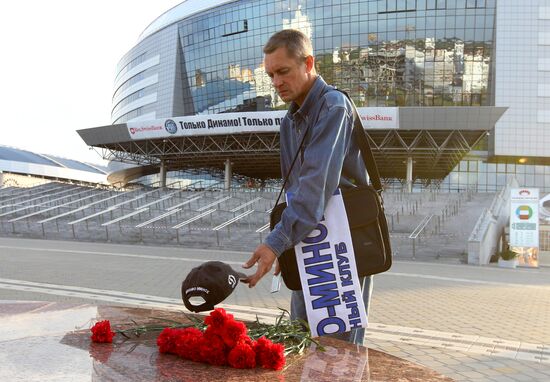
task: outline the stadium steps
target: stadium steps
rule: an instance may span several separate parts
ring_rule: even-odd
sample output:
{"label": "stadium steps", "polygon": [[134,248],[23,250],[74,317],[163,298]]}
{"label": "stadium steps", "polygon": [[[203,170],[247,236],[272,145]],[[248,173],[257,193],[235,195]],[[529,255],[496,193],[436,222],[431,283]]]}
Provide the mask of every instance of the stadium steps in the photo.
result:
{"label": "stadium steps", "polygon": [[[254,249],[268,233],[268,229],[261,233],[255,232],[269,221],[268,211],[273,207],[278,192],[269,192],[233,190],[229,192],[208,190],[194,191],[167,189],[139,188],[129,191],[112,190],[106,194],[104,189],[63,185],[55,191],[56,184],[48,187],[41,185],[20,195],[14,190],[9,194],[22,196],[21,201],[40,197],[31,203],[39,202],[42,207],[60,207],[10,223],[9,220],[18,215],[0,216],[0,234],[7,236],[38,237],[57,239],[182,246],[250,251]],[[415,259],[433,258],[461,260],[467,245],[467,239],[482,209],[490,204],[494,195],[486,193],[433,193],[429,192],[409,194],[386,192],[384,196],[386,213],[392,232],[392,248],[397,258],[412,259],[412,241],[408,236],[425,216],[433,215],[431,222],[415,242]],[[176,225],[211,209],[215,211],[179,229],[172,229]],[[254,212],[214,232],[213,227],[221,225],[250,210]],[[126,215],[132,215],[107,226],[102,224]],[[67,223],[87,217],[91,217],[76,224]],[[62,215],[41,224],[37,222],[57,216]],[[168,214],[173,208],[180,208],[176,213]],[[153,223],[136,227],[152,219]],[[153,219],[166,213],[166,218]],[[94,204],[112,195],[113,198]],[[75,213],[64,213],[76,209]],[[145,210],[141,213],[135,214],[141,209]],[[48,194],[42,191],[53,190]]]}

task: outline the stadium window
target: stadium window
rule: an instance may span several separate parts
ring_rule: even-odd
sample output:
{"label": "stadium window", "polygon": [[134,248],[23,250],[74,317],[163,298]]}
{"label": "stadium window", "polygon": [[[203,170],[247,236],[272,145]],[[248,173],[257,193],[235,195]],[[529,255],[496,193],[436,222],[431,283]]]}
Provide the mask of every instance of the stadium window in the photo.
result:
{"label": "stadium window", "polygon": [[475,8],[476,6],[476,0],[467,0],[466,4],[466,8]]}
{"label": "stadium window", "polygon": [[416,11],[416,0],[384,0],[379,3],[378,12],[380,14],[390,13],[403,12]]}
{"label": "stadium window", "polygon": [[437,9],[446,9],[446,0],[437,0]]}
{"label": "stadium window", "polygon": [[429,10],[435,10],[436,8],[436,0],[427,0],[426,3],[426,9]]}
{"label": "stadium window", "polygon": [[117,78],[139,64],[145,61],[145,59],[147,52],[144,52],[125,65],[119,72],[116,77]]}
{"label": "stadium window", "polygon": [[132,85],[138,82],[144,78],[144,72],[141,72],[136,75],[132,77],[120,85],[120,86],[116,91],[113,97],[114,98],[116,98],[121,92],[125,90]]}
{"label": "stadium window", "polygon": [[244,33],[248,31],[248,20],[240,20],[240,21],[228,23],[224,25],[224,34],[221,36],[225,37],[241,33]]}

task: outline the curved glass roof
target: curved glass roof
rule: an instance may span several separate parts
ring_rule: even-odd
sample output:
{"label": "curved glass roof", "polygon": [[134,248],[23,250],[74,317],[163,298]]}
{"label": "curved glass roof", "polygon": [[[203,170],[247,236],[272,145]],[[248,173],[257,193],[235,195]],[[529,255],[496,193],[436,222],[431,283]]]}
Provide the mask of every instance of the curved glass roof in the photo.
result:
{"label": "curved glass roof", "polygon": [[53,166],[57,167],[61,167],[57,163],[44,157],[32,152],[15,148],[4,146],[0,146],[0,159],[2,160],[22,162]]}
{"label": "curved glass roof", "polygon": [[62,168],[66,168],[83,171],[96,173],[97,174],[106,174],[108,170],[104,166],[98,165],[91,165],[75,160],[63,158],[47,154],[39,154],[26,150],[0,145],[0,160],[20,162],[44,165]]}
{"label": "curved glass roof", "polygon": [[94,172],[100,174],[104,174],[107,173],[100,168],[103,166],[95,165],[90,165],[86,163],[70,159],[57,157],[58,156],[54,156],[47,154],[42,154],[60,163],[64,166],[69,168],[83,171]]}
{"label": "curved glass roof", "polygon": [[232,2],[237,0],[187,0],[175,6],[158,17],[150,24],[145,29],[141,34],[138,41],[140,41],[165,27],[194,14],[226,3]]}

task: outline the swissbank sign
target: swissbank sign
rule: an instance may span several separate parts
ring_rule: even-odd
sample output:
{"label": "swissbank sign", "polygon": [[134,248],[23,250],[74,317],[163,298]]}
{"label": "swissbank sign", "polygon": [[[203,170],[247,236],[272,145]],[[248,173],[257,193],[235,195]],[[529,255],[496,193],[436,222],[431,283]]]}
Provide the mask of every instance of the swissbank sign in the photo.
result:
{"label": "swissbank sign", "polygon": [[394,107],[393,108],[383,107],[361,107],[357,109],[361,119],[361,121],[365,129],[399,129],[399,117],[398,108]]}

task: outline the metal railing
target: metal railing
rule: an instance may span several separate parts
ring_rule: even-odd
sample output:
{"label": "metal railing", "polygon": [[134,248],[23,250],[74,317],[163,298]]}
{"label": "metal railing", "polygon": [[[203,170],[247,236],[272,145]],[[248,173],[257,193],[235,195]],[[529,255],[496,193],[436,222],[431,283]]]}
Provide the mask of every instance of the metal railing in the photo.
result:
{"label": "metal railing", "polygon": [[240,220],[254,212],[254,210],[249,210],[237,216],[236,216],[229,220],[213,228],[212,230],[216,231],[217,243],[218,247],[220,243],[219,238],[219,230],[226,227],[229,229],[229,226],[234,223]]}
{"label": "metal railing", "polygon": [[415,243],[416,239],[420,240],[419,236],[424,230],[431,220],[433,218],[434,214],[430,214],[430,215],[425,216],[418,225],[409,236],[409,239],[412,239],[412,243],[413,253],[412,258],[415,259],[416,252],[415,251]]}

